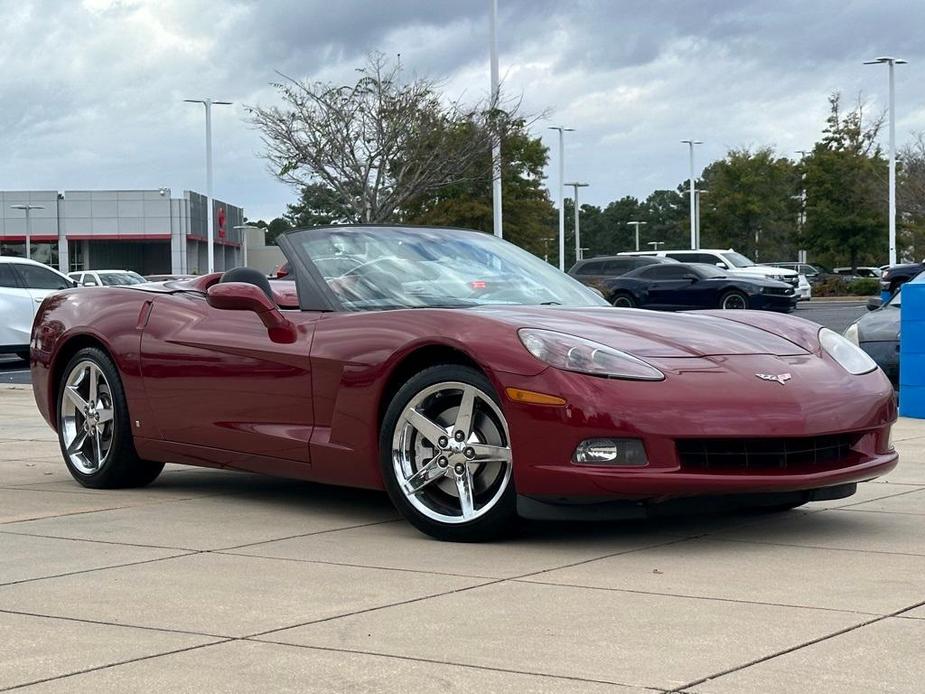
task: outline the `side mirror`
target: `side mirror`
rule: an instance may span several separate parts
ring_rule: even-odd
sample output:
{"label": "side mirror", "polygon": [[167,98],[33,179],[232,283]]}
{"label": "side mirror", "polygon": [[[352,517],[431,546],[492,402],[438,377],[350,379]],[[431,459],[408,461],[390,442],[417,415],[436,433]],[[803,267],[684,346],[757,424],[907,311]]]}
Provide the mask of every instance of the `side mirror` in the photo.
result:
{"label": "side mirror", "polygon": [[867,304],[866,306],[868,311],[878,310],[883,304],[882,298],[878,297],[871,297],[867,299]]}
{"label": "side mirror", "polygon": [[726,263],[720,262],[716,262],[715,265],[719,268],[724,269],[728,269],[728,265]]}
{"label": "side mirror", "polygon": [[689,273],[682,276],[682,280],[683,279],[694,281],[696,281],[700,278],[696,275],[691,273]]}
{"label": "side mirror", "polygon": [[256,314],[266,327],[270,338],[273,342],[290,344],[295,341],[297,334],[296,328],[289,320],[284,317],[278,308],[258,286],[240,282],[216,283],[207,290],[207,302],[211,307],[221,310],[241,310],[250,311]]}

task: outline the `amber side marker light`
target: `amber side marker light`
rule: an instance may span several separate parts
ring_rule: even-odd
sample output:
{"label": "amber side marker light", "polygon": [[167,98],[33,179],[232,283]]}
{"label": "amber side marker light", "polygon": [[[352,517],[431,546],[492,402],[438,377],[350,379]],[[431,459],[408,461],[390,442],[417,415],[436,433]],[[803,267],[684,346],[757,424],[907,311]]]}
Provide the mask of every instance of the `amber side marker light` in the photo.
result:
{"label": "amber side marker light", "polygon": [[512,387],[507,387],[505,391],[507,395],[512,401],[524,403],[552,406],[562,406],[566,405],[566,400],[560,397]]}

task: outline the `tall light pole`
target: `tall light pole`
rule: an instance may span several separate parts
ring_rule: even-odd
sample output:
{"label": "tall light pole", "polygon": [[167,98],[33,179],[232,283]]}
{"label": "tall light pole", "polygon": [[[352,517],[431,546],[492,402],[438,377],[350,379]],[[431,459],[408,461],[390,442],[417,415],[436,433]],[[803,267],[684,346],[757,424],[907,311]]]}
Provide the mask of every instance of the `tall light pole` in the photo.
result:
{"label": "tall light pole", "polygon": [[666,242],[660,241],[652,241],[647,244],[648,245],[652,246],[654,251],[658,251],[659,247],[665,245]]}
{"label": "tall light pole", "polygon": [[31,260],[31,210],[39,209],[37,210],[45,209],[44,206],[28,204],[13,204],[10,208],[24,211],[25,215],[25,242],[26,258]]}
{"label": "tall light pole", "polygon": [[[805,186],[806,172],[802,162],[811,151],[805,150],[795,150],[795,153],[800,154],[801,173],[800,171],[801,182],[799,196],[792,196],[799,201],[800,207],[797,218],[798,234],[801,244],[803,240],[803,233],[806,215],[806,190]],[[797,262],[803,263],[807,263],[806,251],[802,248],[798,250]]]}
{"label": "tall light pole", "polygon": [[704,143],[701,141],[690,139],[680,141],[689,145],[690,177],[690,217],[691,249],[696,249],[698,244],[696,225],[696,210],[694,168],[694,146]]}
{"label": "tall light pole", "polygon": [[627,224],[635,227],[635,250],[638,251],[640,250],[640,242],[639,227],[648,223],[644,221],[633,221],[628,221]]}
{"label": "tall light pole", "polygon": [[866,62],[863,64],[887,64],[889,77],[889,208],[889,262],[891,266],[897,263],[896,242],[896,204],[895,181],[895,99],[894,66],[898,64],[907,64],[906,60],[899,58],[884,56]]}
{"label": "tall light pole", "polygon": [[574,205],[574,222],[575,236],[576,262],[582,259],[582,249],[580,243],[579,216],[580,209],[578,195],[578,189],[584,187],[588,187],[590,184],[577,182],[572,182],[564,184],[573,187],[574,193],[573,197]]}
{"label": "tall light pole", "polygon": [[701,196],[710,192],[704,189],[695,189],[694,191],[695,195],[695,202],[696,214],[695,218],[696,238],[696,247],[701,248],[701,223],[700,218],[701,200]]}
{"label": "tall light pole", "polygon": [[216,105],[231,105],[232,102],[214,100],[210,98],[204,99],[184,99],[185,102],[203,104],[205,109],[206,143],[207,196],[207,241],[208,273],[214,272],[214,249],[213,245],[214,239],[212,200],[213,194],[212,140],[211,125],[211,106]]}
{"label": "tall light pole", "polygon": [[[501,152],[500,136],[496,133],[496,139],[492,147],[492,177],[493,225],[494,235],[503,239],[502,217]],[[493,114],[498,114],[500,95],[499,86],[499,74],[497,48],[497,0],[490,0],[490,62],[491,84],[491,106]]]}
{"label": "tall light pole", "polygon": [[552,126],[548,129],[557,130],[559,134],[559,237],[559,269],[564,271],[565,240],[564,205],[564,132],[571,132],[575,129],[561,126]]}

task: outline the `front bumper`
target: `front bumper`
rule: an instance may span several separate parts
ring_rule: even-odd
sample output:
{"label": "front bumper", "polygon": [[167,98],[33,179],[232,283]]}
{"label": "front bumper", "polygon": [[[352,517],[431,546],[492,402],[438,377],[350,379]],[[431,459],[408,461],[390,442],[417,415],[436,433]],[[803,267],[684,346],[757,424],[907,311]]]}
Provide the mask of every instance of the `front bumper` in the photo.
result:
{"label": "front bumper", "polygon": [[[899,456],[889,448],[889,429],[897,414],[893,388],[879,370],[863,376],[850,376],[829,359],[815,355],[787,357],[744,355],[740,356],[647,360],[667,375],[663,382],[638,382],[597,378],[548,369],[535,377],[506,376],[504,385],[560,396],[568,402],[563,408],[505,402],[513,449],[515,484],[519,495],[555,503],[624,499],[649,502],[695,496],[799,492],[856,483],[878,477],[895,467]],[[817,468],[704,471],[683,466],[676,442],[683,439],[771,439],[827,436],[838,434],[854,435],[850,455]],[[649,464],[639,467],[575,465],[571,461],[574,450],[584,439],[609,437],[642,439]],[[756,379],[756,373],[793,373],[787,385]]]}
{"label": "front bumper", "polygon": [[795,294],[781,295],[760,293],[749,296],[749,308],[753,309],[766,310],[787,311],[792,310],[797,304],[800,298]]}

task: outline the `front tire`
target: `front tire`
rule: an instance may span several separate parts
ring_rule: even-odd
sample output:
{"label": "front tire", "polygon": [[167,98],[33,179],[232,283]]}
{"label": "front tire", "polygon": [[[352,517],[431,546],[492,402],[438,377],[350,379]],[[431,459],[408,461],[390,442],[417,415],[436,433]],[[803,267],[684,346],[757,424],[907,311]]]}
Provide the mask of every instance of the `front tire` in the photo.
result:
{"label": "front tire", "polygon": [[73,356],[65,367],[58,391],[57,402],[59,443],[69,472],[84,488],[105,489],[145,486],[156,479],[165,464],[139,459],[133,444],[127,401],[117,368],[107,354],[97,347],[83,348]]}
{"label": "front tire", "polygon": [[748,298],[744,293],[734,290],[724,293],[720,301],[719,308],[726,310],[739,310],[748,308]]}
{"label": "front tire", "polygon": [[516,519],[516,502],[509,432],[497,395],[489,380],[474,368],[456,365],[441,365],[425,369],[410,379],[393,398],[387,409],[380,432],[380,464],[387,492],[395,505],[410,523],[424,533],[441,540],[472,542],[493,539],[509,531]]}
{"label": "front tire", "polygon": [[616,295],[612,302],[612,306],[619,308],[635,308],[638,304],[632,295],[623,293]]}

